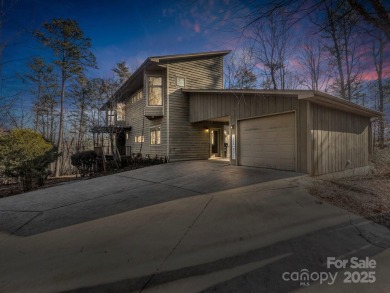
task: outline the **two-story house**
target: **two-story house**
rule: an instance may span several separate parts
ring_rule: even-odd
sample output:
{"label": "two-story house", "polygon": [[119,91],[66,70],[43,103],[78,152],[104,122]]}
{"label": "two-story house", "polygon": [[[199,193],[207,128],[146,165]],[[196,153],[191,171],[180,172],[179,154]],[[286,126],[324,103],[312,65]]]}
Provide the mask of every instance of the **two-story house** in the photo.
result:
{"label": "two-story house", "polygon": [[118,134],[117,145],[125,145],[128,153],[139,153],[162,156],[166,156],[171,160],[183,160],[217,158],[224,158],[232,164],[288,170],[318,175],[340,171],[351,168],[368,166],[372,152],[371,118],[381,115],[381,113],[321,92],[298,90],[240,90],[224,89],[224,57],[231,51],[217,51],[199,53],[149,57],[126,81],[112,98],[118,109],[113,119],[123,126]]}

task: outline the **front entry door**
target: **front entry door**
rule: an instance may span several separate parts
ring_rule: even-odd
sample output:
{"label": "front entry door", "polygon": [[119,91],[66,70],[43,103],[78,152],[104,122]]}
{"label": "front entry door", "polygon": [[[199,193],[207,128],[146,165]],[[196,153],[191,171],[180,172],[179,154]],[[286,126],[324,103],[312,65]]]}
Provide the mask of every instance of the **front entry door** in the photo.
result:
{"label": "front entry door", "polygon": [[220,156],[220,130],[216,129],[212,129],[214,130],[211,130],[211,155],[216,157]]}

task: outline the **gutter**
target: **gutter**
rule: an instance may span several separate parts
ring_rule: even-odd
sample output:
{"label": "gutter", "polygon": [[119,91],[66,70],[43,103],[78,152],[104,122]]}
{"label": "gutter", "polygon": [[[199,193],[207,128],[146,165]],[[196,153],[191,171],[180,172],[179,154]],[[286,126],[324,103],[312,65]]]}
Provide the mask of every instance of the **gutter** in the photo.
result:
{"label": "gutter", "polygon": [[167,155],[169,161],[170,154],[169,149],[170,151],[170,101],[169,96],[170,98],[169,83],[169,64],[167,61],[166,66],[166,80],[167,86],[166,84],[167,96],[167,111],[166,115],[167,123]]}

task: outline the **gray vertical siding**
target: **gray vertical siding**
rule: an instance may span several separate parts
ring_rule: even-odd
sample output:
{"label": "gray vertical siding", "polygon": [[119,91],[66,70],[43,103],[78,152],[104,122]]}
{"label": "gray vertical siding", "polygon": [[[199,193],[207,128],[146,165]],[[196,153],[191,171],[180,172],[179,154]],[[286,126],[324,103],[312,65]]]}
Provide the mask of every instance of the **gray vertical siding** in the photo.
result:
{"label": "gray vertical siding", "polygon": [[[192,124],[189,120],[190,103],[188,95],[184,94],[176,84],[177,77],[185,77],[185,88],[190,89],[223,89],[223,56],[218,57],[206,57],[188,60],[178,60],[173,62],[167,63],[169,75],[169,97],[170,141],[170,157],[172,160],[191,159],[205,159],[209,157],[209,134],[205,129],[203,124]],[[213,111],[218,111],[218,109],[213,109]]]}
{"label": "gray vertical siding", "polygon": [[307,172],[307,142],[308,138],[307,133],[307,101],[298,100],[297,96],[275,96],[260,94],[249,94],[217,93],[189,93],[190,97],[190,122],[197,122],[225,116],[230,116],[230,125],[235,125],[237,120],[291,111],[295,111],[297,130],[297,152],[296,156],[298,172]]}
{"label": "gray vertical siding", "polygon": [[311,108],[312,115],[311,120],[312,130],[311,130],[312,162],[312,175],[321,175],[335,172],[357,167],[366,166],[369,164],[370,148],[369,136],[370,118],[364,117],[349,113],[313,104]]}

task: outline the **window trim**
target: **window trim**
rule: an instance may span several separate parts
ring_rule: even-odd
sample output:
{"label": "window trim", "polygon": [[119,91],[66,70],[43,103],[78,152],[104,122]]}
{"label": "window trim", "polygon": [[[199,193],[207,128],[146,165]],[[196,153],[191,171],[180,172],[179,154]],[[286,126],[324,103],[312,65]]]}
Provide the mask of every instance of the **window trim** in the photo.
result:
{"label": "window trim", "polygon": [[[161,129],[161,125],[157,125],[155,126],[149,127],[149,142],[150,146],[161,146]],[[153,144],[152,143],[152,137],[151,139],[152,132],[154,129],[158,129],[159,127],[160,137],[160,142],[158,145],[157,143]],[[156,137],[157,139],[157,134]]]}
{"label": "window trim", "polygon": [[[148,107],[163,107],[164,103],[164,79],[162,73],[161,75],[157,75],[155,74],[153,75],[146,75],[146,95],[146,102]],[[155,87],[161,87],[161,94],[162,92],[161,101],[161,105],[150,105],[149,102],[149,79],[150,77],[157,78],[161,78],[161,86],[152,86]]]}

